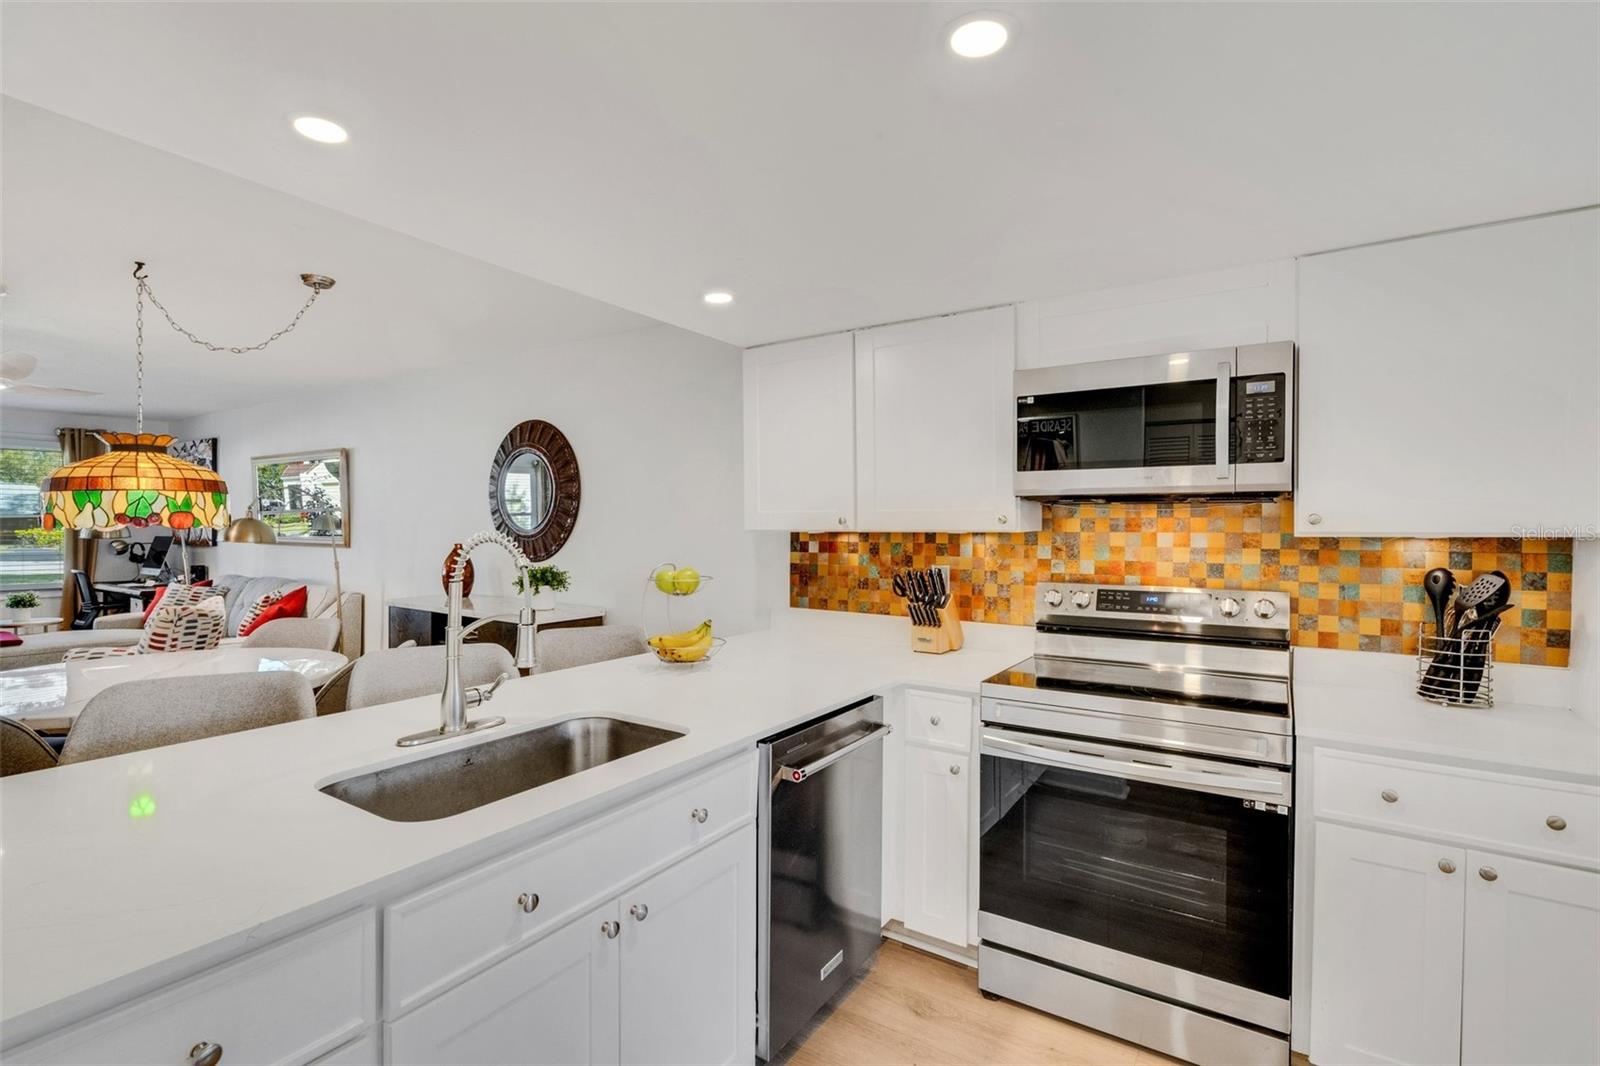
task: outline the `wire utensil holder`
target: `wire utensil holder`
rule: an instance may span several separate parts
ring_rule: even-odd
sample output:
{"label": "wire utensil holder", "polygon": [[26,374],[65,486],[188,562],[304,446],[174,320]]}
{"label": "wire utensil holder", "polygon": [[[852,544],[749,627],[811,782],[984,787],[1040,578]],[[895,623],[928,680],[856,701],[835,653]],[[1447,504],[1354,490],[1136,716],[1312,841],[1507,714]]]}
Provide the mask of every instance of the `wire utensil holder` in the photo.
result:
{"label": "wire utensil holder", "polygon": [[1467,629],[1454,637],[1440,635],[1436,628],[1430,635],[1427,622],[1421,624],[1417,657],[1416,694],[1424,699],[1448,707],[1493,707],[1493,639],[1499,624],[1496,619],[1484,627]]}

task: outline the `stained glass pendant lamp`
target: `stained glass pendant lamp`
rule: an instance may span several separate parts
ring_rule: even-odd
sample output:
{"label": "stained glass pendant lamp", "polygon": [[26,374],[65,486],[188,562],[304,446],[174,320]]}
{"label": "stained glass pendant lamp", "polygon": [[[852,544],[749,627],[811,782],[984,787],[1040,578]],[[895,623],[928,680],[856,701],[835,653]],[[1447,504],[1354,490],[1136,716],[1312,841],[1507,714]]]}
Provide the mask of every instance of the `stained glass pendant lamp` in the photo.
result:
{"label": "stained glass pendant lamp", "polygon": [[136,263],[133,275],[136,281],[136,351],[138,376],[136,427],[134,433],[103,431],[96,434],[110,449],[107,453],[70,463],[54,471],[42,484],[44,528],[103,532],[124,527],[165,526],[176,530],[228,528],[228,486],[217,473],[167,454],[172,436],[143,432],[143,310],[146,296],[178,333],[213,352],[226,351],[236,354],[261,350],[294,328],[319,295],[334,284],[333,279],[317,275],[301,275],[302,282],[314,291],[289,324],[259,344],[251,346],[221,346],[208,343],[177,324],[151,291],[143,262]]}

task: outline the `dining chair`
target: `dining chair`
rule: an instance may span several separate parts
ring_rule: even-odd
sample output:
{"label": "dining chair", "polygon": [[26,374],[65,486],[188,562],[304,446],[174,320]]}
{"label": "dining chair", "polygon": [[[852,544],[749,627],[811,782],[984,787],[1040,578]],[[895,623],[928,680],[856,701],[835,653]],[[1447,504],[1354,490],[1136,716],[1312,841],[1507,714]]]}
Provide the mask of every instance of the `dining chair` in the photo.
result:
{"label": "dining chair", "polygon": [[338,641],[340,626],[338,620],[331,618],[277,618],[261,624],[241,640],[242,646],[264,646],[311,649],[332,652]]}
{"label": "dining chair", "polygon": [[638,627],[625,625],[588,626],[540,631],[537,638],[537,673],[545,673],[639,654],[648,650],[642,631]]}
{"label": "dining chair", "polygon": [[[359,658],[349,677],[347,709],[352,710],[427,695],[439,695],[444,689],[445,646],[427,646],[373,652]],[[502,646],[490,643],[474,643],[462,647],[460,669],[463,686],[490,684],[502,673],[516,677],[515,660]]]}
{"label": "dining chair", "polygon": [[77,716],[69,732],[59,760],[62,765],[283,723],[315,716],[315,703],[310,682],[297,672],[272,672],[182,676],[139,680],[115,684],[92,697]]}
{"label": "dining chair", "polygon": [[348,696],[350,676],[360,659],[352,659],[322,681],[316,688],[315,704],[316,714],[322,716],[342,712],[348,708]]}
{"label": "dining chair", "polygon": [[58,761],[57,753],[43,737],[26,724],[13,718],[0,716],[0,778],[54,767]]}

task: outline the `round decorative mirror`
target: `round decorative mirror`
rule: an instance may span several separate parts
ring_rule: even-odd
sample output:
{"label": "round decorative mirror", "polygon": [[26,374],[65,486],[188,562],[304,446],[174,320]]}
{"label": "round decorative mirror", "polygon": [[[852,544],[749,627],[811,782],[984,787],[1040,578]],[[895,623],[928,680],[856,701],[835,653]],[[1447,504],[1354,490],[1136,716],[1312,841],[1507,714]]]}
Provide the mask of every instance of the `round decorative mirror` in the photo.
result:
{"label": "round decorative mirror", "polygon": [[534,420],[521,423],[502,440],[491,468],[489,490],[491,516],[497,529],[516,539],[531,561],[541,561],[555,554],[565,543],[577,519],[581,487],[578,464],[570,443],[561,431],[547,422]]}

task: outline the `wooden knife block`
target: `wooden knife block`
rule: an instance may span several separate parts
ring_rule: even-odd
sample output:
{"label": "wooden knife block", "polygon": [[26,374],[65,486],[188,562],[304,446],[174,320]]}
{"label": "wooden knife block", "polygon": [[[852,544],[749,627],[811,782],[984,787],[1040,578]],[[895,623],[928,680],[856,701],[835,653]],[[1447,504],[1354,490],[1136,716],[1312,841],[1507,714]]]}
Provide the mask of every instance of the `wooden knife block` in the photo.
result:
{"label": "wooden knife block", "polygon": [[941,622],[940,626],[924,626],[912,625],[910,646],[913,651],[934,654],[940,654],[961,649],[964,641],[960,622],[952,607],[947,606],[937,611]]}

